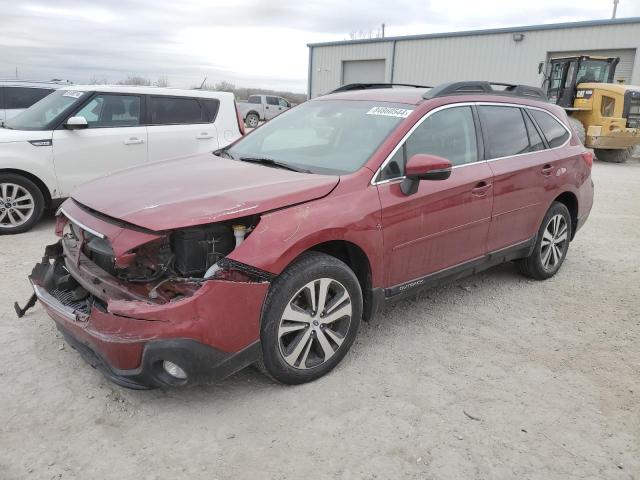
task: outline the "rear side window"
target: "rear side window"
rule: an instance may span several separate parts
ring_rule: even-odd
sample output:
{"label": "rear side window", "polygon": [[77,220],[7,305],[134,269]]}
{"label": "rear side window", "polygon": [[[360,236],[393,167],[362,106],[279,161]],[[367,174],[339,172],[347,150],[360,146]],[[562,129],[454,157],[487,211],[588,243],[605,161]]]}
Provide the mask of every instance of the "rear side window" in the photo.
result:
{"label": "rear side window", "polygon": [[260,104],[261,102],[261,98],[258,96],[250,96],[248,99],[248,103],[256,104]]}
{"label": "rear side window", "polygon": [[563,145],[568,140],[570,135],[566,128],[549,114],[540,110],[529,110],[533,118],[540,128],[546,138],[547,142],[551,148],[557,147]]}
{"label": "rear side window", "polygon": [[535,126],[527,114],[525,112],[524,116],[526,127],[528,133],[530,145],[529,151],[537,151],[545,149],[543,141]]}
{"label": "rear side window", "polygon": [[483,130],[486,136],[489,158],[499,158],[521,154],[529,151],[529,140],[523,117],[520,109],[516,107],[498,106],[480,106],[479,109]]}
{"label": "rear side window", "polygon": [[151,120],[153,124],[191,124],[208,122],[207,116],[197,99],[186,97],[156,97],[150,97]]}
{"label": "rear side window", "polygon": [[54,90],[52,89],[17,87],[5,87],[4,90],[5,109],[26,109],[51,93]]}
{"label": "rear side window", "polygon": [[217,116],[218,111],[219,107],[219,100],[215,99],[200,99],[200,101],[204,107],[206,120],[208,122],[214,122]]}

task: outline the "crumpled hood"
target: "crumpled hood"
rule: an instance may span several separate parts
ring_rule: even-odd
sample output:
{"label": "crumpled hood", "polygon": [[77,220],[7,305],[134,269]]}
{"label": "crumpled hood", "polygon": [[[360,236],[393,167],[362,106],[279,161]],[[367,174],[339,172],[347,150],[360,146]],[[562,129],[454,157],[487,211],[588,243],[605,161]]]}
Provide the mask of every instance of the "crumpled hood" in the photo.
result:
{"label": "crumpled hood", "polygon": [[0,128],[0,143],[19,142],[23,142],[35,140],[50,140],[52,136],[52,131],[39,131],[19,130],[15,130],[4,128]]}
{"label": "crumpled hood", "polygon": [[282,169],[217,157],[211,154],[203,154],[127,169],[85,184],[72,193],[71,197],[81,204],[113,218],[155,231],[174,229],[238,218],[321,198],[331,192],[339,182],[339,177],[299,173]]}

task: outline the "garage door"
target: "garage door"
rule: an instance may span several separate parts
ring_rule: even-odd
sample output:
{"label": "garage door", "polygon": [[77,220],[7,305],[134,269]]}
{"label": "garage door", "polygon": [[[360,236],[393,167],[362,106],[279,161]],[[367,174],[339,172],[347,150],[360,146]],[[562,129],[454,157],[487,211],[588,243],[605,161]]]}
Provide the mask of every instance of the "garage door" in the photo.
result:
{"label": "garage door", "polygon": [[554,52],[549,52],[547,58],[547,62],[552,58],[583,55],[589,55],[611,57],[620,57],[620,61],[616,69],[616,73],[614,78],[615,82],[622,80],[627,84],[631,83],[631,78],[636,50],[634,49],[619,49],[617,50],[592,50],[576,51]]}
{"label": "garage door", "polygon": [[379,60],[367,60],[343,61],[343,65],[342,84],[361,83],[385,83],[385,62],[384,58]]}

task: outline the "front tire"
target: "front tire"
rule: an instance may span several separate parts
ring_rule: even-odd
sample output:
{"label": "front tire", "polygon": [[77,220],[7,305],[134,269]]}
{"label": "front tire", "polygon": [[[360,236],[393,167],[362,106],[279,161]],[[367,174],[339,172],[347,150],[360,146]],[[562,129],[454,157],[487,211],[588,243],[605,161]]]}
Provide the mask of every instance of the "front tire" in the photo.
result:
{"label": "front tire", "polygon": [[36,184],[27,178],[16,174],[0,174],[0,234],[16,234],[25,232],[31,229],[40,219],[43,213],[45,204],[43,194]]}
{"label": "front tire", "polygon": [[623,149],[595,149],[596,158],[601,161],[612,163],[624,163],[632,157],[632,148],[627,148]]}
{"label": "front tire", "polygon": [[533,251],[528,257],[516,261],[518,268],[523,275],[538,280],[544,280],[553,276],[558,272],[567,254],[572,233],[572,223],[569,211],[565,205],[555,201],[546,214],[539,229],[536,242]]}
{"label": "front tire", "polygon": [[299,384],[312,381],[331,371],[344,357],[354,341],[361,321],[363,300],[360,285],[354,273],[346,264],[332,256],[317,252],[307,252],[286,269],[273,283],[268,293],[263,312],[261,331],[262,361],[258,365],[267,375],[284,384]]}

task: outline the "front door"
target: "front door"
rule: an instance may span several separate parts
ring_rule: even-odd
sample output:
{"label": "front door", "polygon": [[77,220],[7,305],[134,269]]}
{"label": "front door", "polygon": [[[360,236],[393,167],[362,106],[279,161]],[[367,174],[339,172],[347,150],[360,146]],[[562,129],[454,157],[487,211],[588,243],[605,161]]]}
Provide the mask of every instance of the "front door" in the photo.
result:
{"label": "front door", "polygon": [[265,104],[264,108],[265,116],[265,120],[269,120],[273,118],[283,111],[280,105],[278,97],[272,96],[265,96]]}
{"label": "front door", "polygon": [[53,152],[55,168],[62,196],[68,196],[75,187],[90,180],[127,168],[145,163],[147,159],[147,128],[140,125],[142,100],[140,96],[125,94],[103,94],[99,93],[72,116],[82,116],[87,120],[88,128],[79,130],[69,130],[62,127],[53,133]]}
{"label": "front door", "polygon": [[[452,106],[430,113],[398,149],[376,179],[382,208],[382,221],[386,270],[386,285],[390,287],[405,283],[483,257],[486,252],[486,241],[492,209],[492,173],[486,162],[480,159],[473,109],[469,106]],[[399,188],[407,158],[418,153],[429,153],[449,159],[454,166],[450,179],[439,181],[421,181],[416,194],[405,196]]]}

